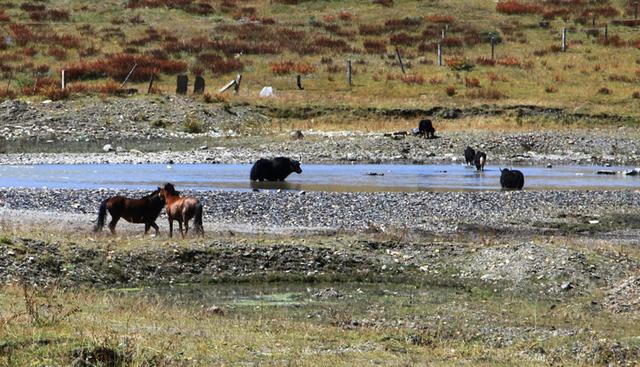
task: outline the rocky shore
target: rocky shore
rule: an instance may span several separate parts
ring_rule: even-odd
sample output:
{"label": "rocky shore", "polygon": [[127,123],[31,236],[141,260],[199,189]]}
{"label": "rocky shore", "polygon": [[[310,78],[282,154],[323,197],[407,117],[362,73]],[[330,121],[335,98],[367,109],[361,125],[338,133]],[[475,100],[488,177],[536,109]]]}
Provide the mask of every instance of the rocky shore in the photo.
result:
{"label": "rocky shore", "polygon": [[[236,228],[250,232],[262,230],[272,232],[298,230],[344,231],[378,233],[398,233],[412,231],[442,234],[475,232],[524,234],[528,233],[563,234],[587,234],[615,232],[622,239],[640,231],[640,191],[556,191],[372,193],[290,192],[264,191],[256,192],[186,191],[182,194],[200,197],[205,207],[204,220],[207,225],[219,228]],[[100,201],[116,194],[137,197],[145,195],[144,191],[40,189],[5,189],[0,194],[0,210],[21,210],[86,216],[86,231],[92,227],[87,221],[95,219]],[[163,225],[165,220],[158,220]]]}
{"label": "rocky shore", "polygon": [[303,140],[291,140],[289,131],[284,131],[274,125],[274,119],[261,113],[259,108],[218,104],[205,104],[191,99],[165,96],[133,99],[55,102],[50,103],[14,101],[0,102],[0,154],[0,164],[145,163],[246,163],[255,161],[258,157],[291,156],[308,163],[444,163],[461,161],[463,149],[468,145],[486,152],[490,163],[547,164],[605,164],[640,165],[640,150],[636,147],[640,133],[631,127],[573,128],[562,130],[507,132],[454,128],[450,120],[434,121],[435,127],[449,123],[450,129],[438,130],[438,139],[424,139],[407,135],[389,135],[384,132],[326,132],[302,130]]}

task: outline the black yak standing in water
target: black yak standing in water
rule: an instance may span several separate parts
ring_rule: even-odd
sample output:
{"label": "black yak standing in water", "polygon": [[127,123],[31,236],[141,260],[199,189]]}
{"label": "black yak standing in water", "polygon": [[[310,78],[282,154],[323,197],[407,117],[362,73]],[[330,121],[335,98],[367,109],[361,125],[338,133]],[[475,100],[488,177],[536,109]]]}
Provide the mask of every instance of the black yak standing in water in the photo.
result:
{"label": "black yak standing in water", "polygon": [[474,163],[476,167],[477,170],[483,170],[487,158],[486,153],[485,153],[481,151],[477,151],[474,158]]}
{"label": "black yak standing in water", "polygon": [[500,181],[502,188],[507,189],[514,189],[521,190],[524,185],[524,176],[522,172],[518,170],[501,169],[501,174]]}
{"label": "black yak standing in water", "polygon": [[467,146],[464,152],[464,155],[466,164],[473,164],[474,162],[475,155],[476,153],[474,149],[469,146]]}
{"label": "black yak standing in water", "polygon": [[300,162],[284,157],[278,157],[273,159],[260,159],[254,163],[250,173],[250,179],[253,181],[283,181],[293,172],[300,174],[302,171],[300,166]]}
{"label": "black yak standing in water", "polygon": [[413,135],[424,136],[428,138],[435,138],[435,128],[434,128],[431,120],[429,119],[424,119],[419,122],[418,127],[418,128],[413,129]]}

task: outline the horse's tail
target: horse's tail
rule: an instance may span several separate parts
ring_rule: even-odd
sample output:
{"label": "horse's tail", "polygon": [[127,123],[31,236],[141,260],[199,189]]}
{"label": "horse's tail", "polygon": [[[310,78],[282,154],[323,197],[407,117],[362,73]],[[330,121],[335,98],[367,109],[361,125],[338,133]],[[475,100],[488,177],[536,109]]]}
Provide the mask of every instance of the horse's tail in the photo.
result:
{"label": "horse's tail", "polygon": [[196,209],[194,221],[195,232],[200,234],[204,236],[203,221],[203,207],[202,203],[198,202],[197,206],[196,204]]}
{"label": "horse's tail", "polygon": [[105,199],[101,204],[99,208],[99,211],[97,221],[95,226],[94,227],[94,232],[98,232],[98,231],[102,230],[103,226],[104,226],[107,213],[107,205],[108,199]]}

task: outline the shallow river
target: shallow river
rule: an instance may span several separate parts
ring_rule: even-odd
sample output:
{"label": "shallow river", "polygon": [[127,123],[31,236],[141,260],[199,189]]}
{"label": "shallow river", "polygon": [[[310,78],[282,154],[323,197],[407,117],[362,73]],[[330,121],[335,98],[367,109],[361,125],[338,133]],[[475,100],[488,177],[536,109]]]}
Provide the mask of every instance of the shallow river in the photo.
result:
{"label": "shallow river", "polygon": [[[405,191],[496,190],[500,188],[499,179],[499,166],[489,166],[482,172],[477,172],[475,168],[458,164],[452,165],[368,165],[364,164],[342,165],[304,164],[302,175],[292,174],[285,183],[251,183],[249,178],[250,164],[177,164],[173,165],[155,164],[89,164],[85,165],[0,165],[0,187],[46,188],[79,188],[148,189],[166,182],[172,182],[179,188],[186,189],[249,190],[253,188],[266,188],[314,191]],[[561,189],[635,189],[640,187],[640,176],[626,176],[620,173],[613,175],[596,174],[599,170],[626,171],[633,167],[557,166],[550,168],[535,166],[517,167],[525,174],[525,189],[532,190]]]}

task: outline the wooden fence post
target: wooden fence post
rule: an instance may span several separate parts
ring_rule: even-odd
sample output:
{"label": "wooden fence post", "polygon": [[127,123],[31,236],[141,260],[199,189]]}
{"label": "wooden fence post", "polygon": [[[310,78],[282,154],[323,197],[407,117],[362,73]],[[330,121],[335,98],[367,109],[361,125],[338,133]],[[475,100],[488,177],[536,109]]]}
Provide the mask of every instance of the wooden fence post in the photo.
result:
{"label": "wooden fence post", "polygon": [[562,31],[562,44],[561,49],[564,53],[566,51],[567,47],[567,29],[565,26]]}
{"label": "wooden fence post", "polygon": [[637,20],[638,18],[638,9],[639,3],[640,2],[636,1],[633,3],[634,7],[634,20]]}
{"label": "wooden fence post", "polygon": [[442,66],[443,65],[442,60],[442,50],[441,43],[438,43],[437,48],[437,60],[438,66]]}
{"label": "wooden fence post", "polygon": [[347,79],[349,87],[352,87],[352,67],[351,60],[347,60]]}
{"label": "wooden fence post", "polygon": [[399,49],[396,47],[395,49],[401,69],[403,74],[405,74],[405,69],[401,55]]}
{"label": "wooden fence post", "polygon": [[149,82],[148,87],[147,94],[151,94],[152,90],[152,88],[154,81],[155,77],[155,73],[152,73]]}
{"label": "wooden fence post", "polygon": [[234,94],[238,94],[239,93],[240,85],[242,79],[242,75],[241,74],[237,74],[235,81],[234,90]]}
{"label": "wooden fence post", "polygon": [[604,33],[604,40],[606,44],[608,41],[608,24],[605,24]]}
{"label": "wooden fence post", "polygon": [[65,88],[65,72],[64,68],[61,72],[61,89],[64,90]]}
{"label": "wooden fence post", "polygon": [[121,85],[120,88],[124,87],[124,86],[131,76],[136,68],[138,64],[136,62],[130,71]]}
{"label": "wooden fence post", "polygon": [[491,59],[494,60],[495,58],[495,37],[493,36],[492,35],[490,40],[491,44]]}
{"label": "wooden fence post", "polygon": [[304,90],[303,85],[302,87],[301,76],[299,73],[296,77],[296,84],[299,90]]}

